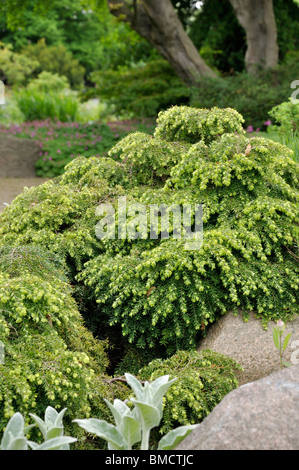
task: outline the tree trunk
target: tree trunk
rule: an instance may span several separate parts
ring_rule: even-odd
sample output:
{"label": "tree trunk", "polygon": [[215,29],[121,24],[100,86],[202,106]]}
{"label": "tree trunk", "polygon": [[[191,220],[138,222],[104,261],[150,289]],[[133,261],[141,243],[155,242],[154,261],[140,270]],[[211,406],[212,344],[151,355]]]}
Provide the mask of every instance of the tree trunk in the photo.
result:
{"label": "tree trunk", "polygon": [[113,15],[126,22],[139,34],[147,40],[171,65],[177,74],[187,84],[194,84],[199,76],[215,76],[215,73],[207,65],[200,56],[196,48],[184,29],[172,5],[171,0],[107,0],[110,11]]}
{"label": "tree trunk", "polygon": [[232,5],[239,22],[246,32],[247,48],[245,58],[246,70],[253,75],[258,69],[272,68],[278,64],[278,54],[277,31],[272,0],[229,0]]}

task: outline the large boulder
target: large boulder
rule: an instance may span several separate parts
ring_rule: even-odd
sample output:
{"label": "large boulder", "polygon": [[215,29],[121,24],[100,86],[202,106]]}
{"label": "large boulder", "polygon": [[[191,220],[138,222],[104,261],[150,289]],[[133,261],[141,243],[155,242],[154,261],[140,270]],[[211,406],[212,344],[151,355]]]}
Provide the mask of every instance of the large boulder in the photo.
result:
{"label": "large boulder", "polygon": [[26,178],[35,176],[35,163],[39,157],[40,147],[36,141],[28,139],[23,139],[8,135],[1,134],[0,139],[0,178],[12,177],[10,178],[19,177]]}
{"label": "large boulder", "polygon": [[183,450],[299,450],[299,365],[296,365],[254,382],[242,386],[232,391],[216,406],[208,417],[194,429],[187,438],[178,445],[176,449]]}
{"label": "large boulder", "polygon": [[[263,327],[259,319],[255,318],[254,314],[250,314],[248,322],[244,322],[243,318],[241,314],[235,315],[230,311],[210,326],[206,336],[199,345],[198,350],[209,349],[226,355],[230,357],[240,364],[243,368],[243,372],[237,371],[236,375],[240,385],[257,380],[274,372],[280,370],[280,360],[278,350],[275,348],[273,340],[273,329],[276,325],[274,321],[269,322],[267,329]],[[288,346],[284,352],[283,356],[284,360],[293,364],[299,363],[299,315],[295,320],[287,323],[283,338],[289,333],[292,333]]]}

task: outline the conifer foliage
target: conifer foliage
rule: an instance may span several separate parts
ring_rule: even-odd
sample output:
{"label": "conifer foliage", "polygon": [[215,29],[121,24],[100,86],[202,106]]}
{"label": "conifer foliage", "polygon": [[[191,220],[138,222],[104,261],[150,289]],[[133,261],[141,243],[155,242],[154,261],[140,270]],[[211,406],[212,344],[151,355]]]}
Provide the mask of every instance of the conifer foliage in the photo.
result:
{"label": "conifer foliage", "polygon": [[[67,165],[64,175],[39,187],[25,191],[1,215],[0,235],[3,241],[15,245],[37,243],[64,259],[72,273],[74,283],[81,286],[80,294],[99,304],[93,313],[93,320],[100,328],[117,325],[128,341],[139,348],[163,347],[169,355],[180,349],[193,349],[206,327],[230,309],[242,310],[245,320],[247,313],[254,310],[265,326],[270,319],[289,319],[298,312],[298,190],[299,166],[292,158],[292,152],[285,146],[261,137],[246,138],[242,127],[243,117],[233,109],[201,109],[185,107],[174,107],[159,114],[154,135],[148,136],[139,132],[131,134],[121,141],[111,150],[109,158],[79,158]],[[113,203],[117,212],[117,197],[126,195],[128,201],[138,202],[148,206],[152,204],[203,204],[203,244],[200,250],[185,250],[184,241],[175,239],[170,235],[169,239],[100,240],[95,237],[95,226],[99,219],[94,211],[101,202]]]}
{"label": "conifer foliage", "polygon": [[[162,148],[166,141],[175,149],[184,148],[177,163],[166,167],[170,174],[163,185],[144,189],[138,200],[145,204],[202,203],[204,207],[204,241],[201,250],[187,251],[182,241],[169,238],[155,243],[145,240],[136,242],[115,257],[116,252],[108,250],[88,262],[78,277],[93,288],[97,300],[112,324],[121,324],[124,336],[142,348],[163,344],[169,353],[178,349],[195,348],[198,335],[208,325],[230,309],[242,309],[245,319],[249,311],[255,311],[265,326],[270,319],[288,318],[297,313],[298,290],[298,165],[293,161],[290,149],[264,138],[246,138],[241,127],[242,118],[233,110],[201,110],[186,108],[172,108],[159,116],[157,128],[151,141],[155,148]],[[122,157],[129,163],[133,154],[138,161],[134,169],[145,174],[146,168],[139,163],[147,162],[150,167],[151,157],[147,148],[139,145],[140,141],[134,134],[126,138],[125,144],[119,143],[116,149],[123,149]]]}

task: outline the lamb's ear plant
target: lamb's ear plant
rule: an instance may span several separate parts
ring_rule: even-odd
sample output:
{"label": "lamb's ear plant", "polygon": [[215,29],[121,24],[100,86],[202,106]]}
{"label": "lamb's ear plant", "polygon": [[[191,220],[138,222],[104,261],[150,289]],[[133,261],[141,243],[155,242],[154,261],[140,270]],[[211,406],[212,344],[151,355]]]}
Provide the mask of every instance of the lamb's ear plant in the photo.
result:
{"label": "lamb's ear plant", "polygon": [[28,442],[25,434],[28,429],[24,425],[24,421],[23,417],[21,413],[17,412],[12,416],[7,425],[2,438],[0,448],[2,450],[28,450]]}
{"label": "lamb's ear plant", "polygon": [[69,450],[69,444],[77,441],[77,439],[63,435],[62,419],[66,409],[63,410],[59,413],[51,407],[47,407],[45,414],[45,422],[35,415],[31,415],[41,431],[45,442],[41,444],[28,440],[26,434],[30,428],[36,426],[33,424],[25,427],[24,423],[24,419],[21,413],[17,412],[12,416],[7,425],[1,441],[0,450],[29,450],[30,447],[33,450]]}
{"label": "lamb's ear plant", "polygon": [[283,353],[287,347],[291,336],[291,332],[285,337],[283,343],[282,340],[282,336],[284,332],[285,328],[285,324],[282,320],[278,320],[277,325],[277,327],[273,327],[273,338],[275,346],[278,349],[279,353],[281,370],[285,365],[285,367],[289,367],[293,364],[291,364],[285,361],[283,361]]}
{"label": "lamb's ear plant", "polygon": [[[113,404],[106,402],[112,413],[115,421],[115,425],[105,422],[107,421],[91,418],[93,419],[73,420],[87,432],[95,434],[99,437],[107,441],[109,450],[131,450],[134,445],[140,442],[140,450],[149,450],[149,445],[150,433],[153,428],[159,425],[163,414],[163,397],[168,389],[176,379],[169,380],[169,376],[167,375],[160,377],[151,383],[146,381],[143,386],[132,374],[125,373],[125,377],[128,384],[132,389],[135,395],[131,400],[134,405],[132,410],[123,402],[119,400],[115,400]],[[171,450],[189,434],[197,425],[189,425],[179,427],[171,431],[161,439],[158,445],[158,450]]]}
{"label": "lamb's ear plant", "polygon": [[35,450],[45,450],[57,445],[60,450],[68,450],[71,448],[69,446],[70,442],[74,442],[75,439],[64,436],[63,418],[67,408],[64,408],[59,414],[52,406],[48,406],[45,412],[44,420],[35,415],[30,413],[30,415],[33,419],[40,430],[42,434],[44,440],[43,444],[39,445],[31,441],[27,441],[30,447]]}

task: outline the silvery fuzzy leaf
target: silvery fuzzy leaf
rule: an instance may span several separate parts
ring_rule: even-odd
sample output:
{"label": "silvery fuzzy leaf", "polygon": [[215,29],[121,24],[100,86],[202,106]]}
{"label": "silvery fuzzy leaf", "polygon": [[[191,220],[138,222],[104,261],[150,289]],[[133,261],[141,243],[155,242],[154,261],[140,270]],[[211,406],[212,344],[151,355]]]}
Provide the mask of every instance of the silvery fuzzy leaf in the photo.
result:
{"label": "silvery fuzzy leaf", "polygon": [[113,425],[105,421],[94,418],[90,418],[88,419],[81,419],[83,420],[78,419],[74,420],[79,426],[89,433],[95,434],[100,437],[107,441],[113,448],[113,450],[127,450],[127,444],[119,430]]}
{"label": "silvery fuzzy leaf", "polygon": [[5,430],[2,438],[1,445],[2,449],[4,449],[8,447],[10,442],[15,438],[22,437],[23,437],[24,431],[24,421],[23,417],[20,412],[16,412],[10,419]]}
{"label": "silvery fuzzy leaf", "polygon": [[139,402],[134,400],[134,403],[139,413],[139,418],[142,423],[142,428],[145,429],[149,430],[153,428],[154,427],[158,426],[161,420],[162,416],[159,409],[153,405],[147,404],[148,403]]}
{"label": "silvery fuzzy leaf", "polygon": [[198,426],[199,425],[188,425],[186,426],[182,426],[172,430],[164,436],[162,438],[159,442],[158,446],[158,450],[171,450],[175,448],[192,430]]}

